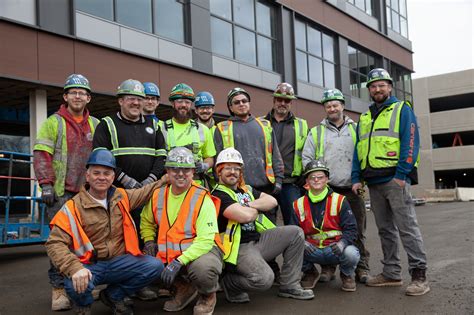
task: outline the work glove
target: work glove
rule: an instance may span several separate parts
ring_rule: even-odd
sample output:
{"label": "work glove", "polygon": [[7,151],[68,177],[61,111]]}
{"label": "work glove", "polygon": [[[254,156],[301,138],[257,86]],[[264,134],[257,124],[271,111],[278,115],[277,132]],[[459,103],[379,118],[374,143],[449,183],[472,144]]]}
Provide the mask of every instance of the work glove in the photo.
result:
{"label": "work glove", "polygon": [[157,177],[153,174],[150,173],[148,177],[141,182],[141,185],[144,186],[145,186],[154,182],[157,181]]}
{"label": "work glove", "polygon": [[122,172],[117,179],[124,187],[126,189],[130,189],[141,188],[143,185],[135,180],[135,179],[129,176]]}
{"label": "work glove", "polygon": [[345,241],[341,239],[337,242],[332,243],[329,245],[334,255],[338,257],[341,256],[346,246],[346,245]]}
{"label": "work glove", "polygon": [[199,161],[200,162],[196,162],[196,167],[195,169],[197,174],[201,174],[206,173],[209,168],[209,164],[208,163]]}
{"label": "work glove", "polygon": [[307,241],[305,241],[304,251],[305,255],[311,255],[315,253],[317,249],[314,245]]}
{"label": "work glove", "polygon": [[171,287],[174,281],[180,270],[183,266],[179,260],[175,259],[170,263],[168,264],[161,274],[161,280],[165,287]]}
{"label": "work glove", "polygon": [[42,200],[46,205],[51,207],[54,203],[56,200],[56,198],[53,186],[49,184],[46,184],[41,186],[42,190]]}
{"label": "work glove", "polygon": [[145,254],[154,257],[156,257],[158,250],[158,246],[156,242],[154,241],[146,241],[144,245],[143,252]]}
{"label": "work glove", "polygon": [[278,181],[276,181],[274,185],[273,192],[272,190],[272,195],[275,196],[279,194],[281,192],[282,188],[282,183]]}

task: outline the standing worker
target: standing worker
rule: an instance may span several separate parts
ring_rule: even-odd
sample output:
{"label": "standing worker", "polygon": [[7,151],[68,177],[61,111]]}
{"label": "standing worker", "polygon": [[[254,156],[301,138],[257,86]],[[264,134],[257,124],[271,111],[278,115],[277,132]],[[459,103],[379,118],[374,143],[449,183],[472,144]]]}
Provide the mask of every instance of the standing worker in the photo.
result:
{"label": "standing worker", "polygon": [[79,193],[65,203],[50,223],[51,232],[45,246],[49,257],[65,277],[64,281],[68,296],[73,300],[75,314],[90,315],[94,300],[92,292],[97,285],[108,284],[107,288],[100,291],[100,298],[103,303],[111,308],[115,314],[133,314],[132,310],[124,301],[125,296],[133,293],[157,279],[164,267],[162,262],[148,256],[143,256],[138,244],[137,233],[130,214],[131,209],[140,207],[150,198],[153,191],[160,183],[133,190],[126,190],[112,186],[115,176],[116,162],[111,152],[102,148],[93,151],[87,163],[86,179],[88,184],[83,185]]}
{"label": "standing worker", "polygon": [[[262,192],[276,196],[280,193],[284,176],[283,171],[284,167],[276,139],[269,120],[253,117],[250,112],[250,95],[242,88],[236,87],[229,92],[227,98],[227,104],[229,112],[231,116],[229,120],[218,123],[215,131],[214,138],[217,154],[226,148],[233,147],[241,153],[244,162],[246,166],[244,170],[244,179],[247,184]],[[267,217],[274,223],[276,223],[276,208],[267,213]]]}
{"label": "standing worker", "polygon": [[163,121],[158,118],[156,114],[156,110],[160,104],[160,92],[159,88],[155,83],[149,82],[144,82],[143,85],[144,87],[145,99],[142,111],[142,113],[145,117],[149,117],[154,119],[159,124],[161,129],[163,128]]}
{"label": "standing worker", "polygon": [[305,195],[294,202],[294,216],[299,225],[304,231],[306,238],[305,252],[303,270],[305,275],[302,282],[304,288],[313,288],[316,284],[318,275],[315,271],[314,263],[325,265],[340,265],[340,275],[342,283],[341,290],[349,292],[357,291],[354,276],[356,267],[360,256],[357,248],[353,244],[357,237],[357,223],[349,204],[344,196],[335,192],[327,185],[330,175],[329,170],[323,162],[316,160],[307,163],[304,174],[309,188]]}
{"label": "standing worker", "polygon": [[194,154],[185,147],[177,147],[169,151],[165,166],[170,184],[155,190],[152,197],[144,209],[142,216],[142,237],[145,242],[145,253],[158,258],[167,265],[161,276],[163,284],[167,287],[175,287],[173,299],[164,303],[164,311],[175,312],[184,309],[199,293],[199,298],[193,310],[194,315],[212,314],[217,300],[216,295],[219,277],[222,270],[222,245],[218,232],[216,207],[208,190],[196,184],[193,180],[195,169]]}
{"label": "standing worker", "polygon": [[244,303],[250,301],[247,291],[264,291],[270,288],[274,280],[274,274],[267,262],[272,260],[282,253],[283,262],[280,280],[279,296],[303,300],[313,299],[314,295],[312,291],[302,289],[300,283],[304,249],[303,231],[298,226],[289,226],[277,227],[262,213],[273,209],[277,204],[276,199],[245,184],[243,177],[244,163],[240,153],[233,148],[227,148],[218,155],[216,163],[216,172],[220,181],[212,194],[222,200],[218,217],[219,230],[224,237],[224,260],[227,266],[222,281],[222,286],[225,292],[227,300],[232,303]]}
{"label": "standing worker", "polygon": [[168,152],[174,148],[179,147],[186,147],[193,153],[196,165],[194,181],[204,186],[208,186],[207,174],[209,169],[212,169],[214,162],[214,157],[216,153],[212,135],[208,127],[203,124],[191,119],[192,113],[192,105],[195,100],[195,95],[193,89],[185,83],[179,83],[173,87],[169,97],[173,110],[173,117],[165,122],[164,127],[162,131],[166,142],[166,149]]}
{"label": "standing worker", "polygon": [[[114,155],[117,161],[116,177],[114,182],[115,186],[127,189],[138,188],[157,181],[164,174],[164,162],[166,157],[165,144],[159,125],[153,118],[142,115],[145,96],[143,85],[138,80],[128,79],[121,83],[117,91],[118,103],[121,109],[114,115],[104,117],[98,126],[93,141],[94,148],[105,148],[110,150]],[[137,294],[138,298],[145,300],[152,300],[158,297],[150,288],[143,288]],[[131,213],[139,234],[141,208]],[[139,243],[141,249],[144,243]]]}
{"label": "standing worker", "polygon": [[352,189],[354,193],[361,189],[363,180],[368,184],[372,209],[381,241],[383,253],[383,272],[367,281],[368,287],[402,286],[398,238],[400,238],[408,257],[409,271],[411,275],[411,282],[407,287],[405,293],[410,296],[416,296],[423,295],[430,291],[429,283],[426,278],[426,255],[420,230],[417,220],[412,197],[410,191],[410,186],[417,183],[417,168],[419,161],[419,136],[417,122],[410,103],[406,101],[399,101],[396,97],[391,95],[393,81],[386,69],[376,68],[368,73],[367,87],[373,102],[369,107],[369,111],[362,114],[358,123],[356,149],[354,153],[352,172]]}
{"label": "standing worker", "polygon": [[302,151],[308,132],[308,125],[306,120],[296,117],[291,111],[291,107],[296,97],[293,87],[288,83],[279,83],[273,94],[273,108],[264,118],[270,122],[277,141],[279,150],[284,164],[284,175],[281,192],[276,197],[282,213],[284,224],[289,225],[293,210],[292,202],[302,196],[302,187],[298,186],[299,182],[299,178],[302,172]]}
{"label": "standing worker", "polygon": [[195,106],[195,113],[197,117],[197,121],[202,124],[203,124],[211,130],[211,134],[213,134],[215,127],[215,122],[213,116],[215,109],[215,103],[214,98],[212,94],[206,91],[202,91],[196,95],[196,99],[194,104]]}
{"label": "standing worker", "polygon": [[[351,180],[350,176],[356,136],[356,125],[354,121],[344,114],[344,110],[345,100],[342,92],[337,89],[325,89],[321,102],[327,115],[319,124],[311,129],[303,149],[303,165],[306,166],[310,161],[315,160],[323,161],[330,171],[329,185],[334,192],[344,195],[349,203],[357,222],[358,236],[355,244],[359,250],[360,258],[356,271],[356,280],[365,284],[369,277],[369,259],[370,255],[365,246],[366,214],[365,202],[360,194],[352,192]],[[335,266],[322,265],[322,270],[319,282],[326,282],[334,278]]]}
{"label": "standing worker", "polygon": [[[58,111],[47,119],[40,128],[34,147],[34,171],[42,190],[42,200],[46,204],[48,221],[51,221],[62,205],[79,191],[85,180],[85,166],[92,148],[92,141],[94,130],[98,123],[97,119],[89,115],[86,105],[91,101],[91,89],[88,79],[80,74],[72,74],[66,80],[64,87],[63,99],[65,103],[61,105]],[[51,263],[48,273],[50,282],[53,287],[52,294],[52,311],[66,310],[71,308],[69,300],[64,289],[64,278]]]}

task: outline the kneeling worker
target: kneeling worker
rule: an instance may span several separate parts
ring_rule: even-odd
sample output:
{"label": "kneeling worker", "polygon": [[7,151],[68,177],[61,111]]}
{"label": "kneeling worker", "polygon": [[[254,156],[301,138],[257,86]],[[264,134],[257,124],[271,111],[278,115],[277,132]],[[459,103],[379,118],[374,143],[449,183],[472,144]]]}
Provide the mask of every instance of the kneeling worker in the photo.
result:
{"label": "kneeling worker", "polygon": [[313,290],[304,290],[300,284],[300,274],[303,260],[304,248],[304,239],[302,230],[295,226],[287,226],[277,227],[263,214],[258,211],[269,211],[278,205],[276,199],[270,195],[259,191],[244,183],[243,174],[243,160],[241,155],[235,148],[227,148],[218,155],[216,165],[216,172],[219,182],[212,194],[222,200],[218,219],[219,229],[224,235],[224,260],[226,264],[225,272],[222,278],[222,285],[228,301],[235,303],[244,303],[250,301],[247,291],[263,291],[268,289],[272,286],[274,279],[274,274],[267,262],[275,259],[278,255],[283,254],[283,263],[280,278],[279,296],[303,300],[308,300],[314,298]]}
{"label": "kneeling worker", "polygon": [[357,237],[357,224],[349,204],[344,196],[334,192],[328,187],[329,175],[329,170],[322,161],[314,160],[306,165],[304,175],[309,189],[305,195],[293,202],[294,214],[294,222],[298,222],[305,234],[306,239],[303,269],[304,273],[302,284],[304,288],[314,288],[319,276],[314,264],[327,265],[340,265],[340,274],[342,282],[342,290],[351,292],[356,291],[355,272],[360,256],[358,249],[353,245]]}
{"label": "kneeling worker", "polygon": [[192,181],[196,167],[193,154],[189,149],[182,147],[177,147],[169,151],[165,165],[169,184],[155,191],[151,199],[142,211],[141,220],[141,229],[142,237],[145,242],[144,250],[147,254],[158,258],[167,265],[161,276],[161,280],[167,288],[173,286],[174,295],[172,300],[165,302],[163,310],[172,312],[184,309],[199,294],[199,298],[194,309],[194,314],[212,314],[216,303],[216,294],[219,277],[222,271],[222,247],[220,238],[218,233],[216,209],[213,199],[208,190]]}
{"label": "kneeling worker", "polygon": [[132,309],[124,303],[123,299],[158,279],[164,267],[161,261],[142,254],[139,248],[137,235],[130,211],[141,206],[151,197],[153,190],[162,183],[158,182],[139,189],[126,190],[112,186],[115,176],[116,161],[111,152],[105,149],[97,149],[91,153],[87,164],[86,183],[75,196],[66,202],[50,223],[51,232],[46,244],[47,253],[53,263],[65,277],[65,288],[77,314],[90,314],[93,301],[92,291],[97,285],[108,284],[107,288],[100,293],[100,300],[114,310],[114,314],[133,314]]}

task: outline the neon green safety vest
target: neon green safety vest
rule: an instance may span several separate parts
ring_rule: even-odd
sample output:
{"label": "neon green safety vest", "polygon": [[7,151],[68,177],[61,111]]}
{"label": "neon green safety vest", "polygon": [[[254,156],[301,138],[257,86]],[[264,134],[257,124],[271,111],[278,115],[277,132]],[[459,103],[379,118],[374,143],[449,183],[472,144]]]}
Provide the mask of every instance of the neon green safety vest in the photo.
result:
{"label": "neon green safety vest", "polygon": [[[237,222],[229,219],[225,232],[220,234],[223,240],[224,254],[223,261],[229,263],[236,265],[237,261],[240,244],[241,234],[241,225]],[[260,233],[264,232],[266,230],[271,229],[276,227],[265,215],[260,213],[255,220],[255,224],[257,232]],[[240,204],[239,200],[236,193],[231,189],[226,186],[219,184],[215,189],[223,192],[227,194],[235,201]],[[251,186],[247,185],[246,186],[248,190],[247,194],[250,196],[251,201],[255,200],[253,195]]]}
{"label": "neon green safety vest", "polygon": [[[365,170],[369,166],[374,169],[395,168],[398,163],[400,155],[400,140],[399,136],[401,111],[404,103],[411,107],[410,102],[396,102],[384,108],[374,122],[370,110],[360,116],[358,135],[360,140],[357,145],[357,149],[361,170]],[[419,164],[419,154],[415,166]]]}
{"label": "neon green safety vest", "polygon": [[[205,137],[204,128],[198,125],[200,124],[194,120],[190,120],[191,126],[190,134],[191,138],[191,143],[185,146],[187,148],[192,151],[196,161],[203,161],[202,155],[200,151],[200,147],[205,143]],[[176,139],[177,135],[175,134],[174,129],[173,121],[174,120],[170,119],[165,122],[165,126],[162,129],[162,133],[166,142],[166,149],[168,152],[177,146],[176,143]]]}
{"label": "neon green safety vest", "polygon": [[[163,149],[158,149],[147,147],[120,147],[118,140],[118,136],[116,127],[111,117],[108,116],[101,119],[106,122],[111,138],[112,148],[111,152],[112,152],[114,156],[133,155],[138,155],[159,156],[166,156],[166,151]],[[153,119],[153,125],[155,132],[159,129],[159,123]]]}
{"label": "neon green safety vest", "polygon": [[[269,121],[265,119],[255,118],[256,121],[262,129],[264,137],[265,151],[266,172],[266,176],[271,183],[275,183],[275,177],[272,165],[272,154],[273,150],[272,145],[272,129],[271,125]],[[224,149],[231,147],[235,148],[233,130],[233,123],[231,120],[227,120],[221,122],[217,124],[217,127],[221,133],[223,144]]]}
{"label": "neon green safety vest", "polygon": [[[65,119],[58,114],[55,113],[48,118],[39,131],[33,150],[45,151],[53,155],[52,165],[55,175],[54,191],[59,196],[64,195],[66,174],[67,170],[67,146],[66,123]],[[91,137],[93,136],[95,129],[99,122],[97,118],[90,116],[89,115],[88,120],[91,132]]]}
{"label": "neon green safety vest", "polygon": [[[327,127],[324,125],[320,124],[320,125],[313,127],[310,132],[311,132],[312,136],[313,142],[316,146],[315,151],[315,159],[318,160],[322,159],[324,156],[324,140],[325,134]],[[350,130],[354,145],[355,145],[356,141],[356,124],[354,123],[349,123],[348,126],[349,130]]]}
{"label": "neon green safety vest", "polygon": [[292,175],[293,177],[301,175],[302,171],[302,152],[304,145],[308,132],[308,126],[306,120],[295,117],[294,121],[295,139],[295,150]]}

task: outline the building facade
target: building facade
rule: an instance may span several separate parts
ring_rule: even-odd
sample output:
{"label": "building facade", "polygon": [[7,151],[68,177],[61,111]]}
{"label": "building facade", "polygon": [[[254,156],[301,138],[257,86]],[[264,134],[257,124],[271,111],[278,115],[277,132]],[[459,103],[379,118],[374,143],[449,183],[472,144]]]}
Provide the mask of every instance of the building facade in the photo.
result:
{"label": "building facade", "polygon": [[338,87],[346,96],[346,111],[354,118],[367,109],[369,98],[365,83],[367,73],[374,67],[384,67],[390,71],[394,79],[394,90],[399,98],[411,99],[411,73],[413,69],[411,43],[408,38],[406,0],[105,0],[1,0],[0,5],[0,41],[2,45],[0,63],[0,145],[3,150],[30,153],[39,125],[61,105],[64,80],[70,73],[80,73],[89,78],[93,92],[89,108],[92,114],[100,118],[119,109],[114,96],[118,85],[124,80],[130,78],[157,83],[161,89],[162,101],[157,113],[160,118],[167,119],[172,115],[167,98],[170,88],[181,81],[191,85],[196,92],[206,90],[215,95],[217,119],[227,116],[226,97],[229,90],[237,86],[245,88],[251,94],[253,114],[261,116],[272,107],[272,92],[278,83],[284,81],[292,83],[299,98],[293,108],[294,114],[306,118],[312,127],[324,117],[324,111],[319,102],[324,88]]}
{"label": "building facade", "polygon": [[421,195],[425,189],[438,189],[462,187],[474,187],[474,69],[421,78],[413,80],[413,96],[415,103],[414,109],[418,119],[420,129],[421,149],[421,160],[419,172],[420,183],[416,189]]}

